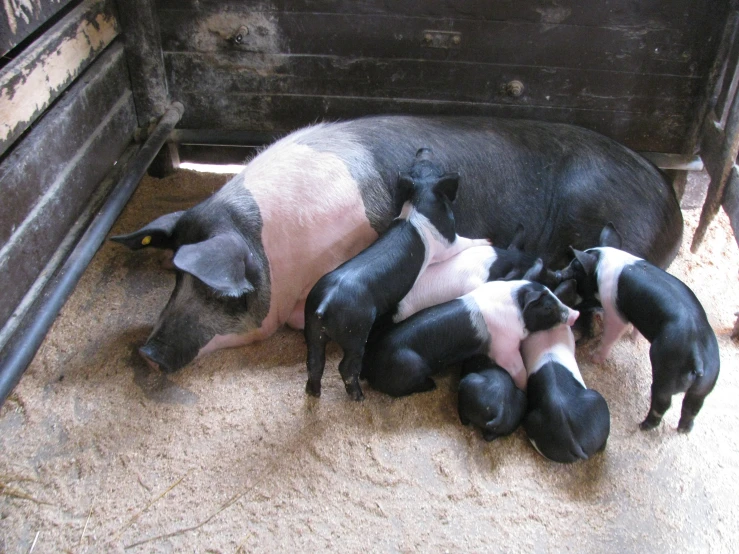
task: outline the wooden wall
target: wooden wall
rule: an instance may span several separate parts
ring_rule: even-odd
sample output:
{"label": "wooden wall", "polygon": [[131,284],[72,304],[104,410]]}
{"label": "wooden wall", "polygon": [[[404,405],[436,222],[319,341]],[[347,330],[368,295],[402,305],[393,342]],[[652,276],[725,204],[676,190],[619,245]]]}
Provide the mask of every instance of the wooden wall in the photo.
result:
{"label": "wooden wall", "polygon": [[[46,12],[48,1],[20,2],[8,0],[12,4],[22,4],[37,9],[31,13],[42,31],[29,39],[8,33],[9,28],[0,27],[0,44],[17,43],[5,57],[6,62],[0,69],[0,241],[0,326],[5,323],[52,256],[102,180],[131,141],[137,124],[135,107],[114,5],[110,0],[86,0],[70,3],[65,11]],[[61,1],[53,4],[58,8],[68,3]],[[1,14],[9,21],[7,10]],[[52,20],[41,21],[46,16]]]}
{"label": "wooden wall", "polygon": [[[575,0],[556,2],[545,0],[279,0],[256,2],[233,0],[156,0],[168,90],[187,107],[181,128],[285,131],[318,119],[351,117],[374,113],[477,114],[572,122],[601,131],[639,150],[687,153],[694,147],[694,121],[721,32],[727,2],[695,0]],[[523,82],[523,93],[516,97],[509,85],[513,81]]]}

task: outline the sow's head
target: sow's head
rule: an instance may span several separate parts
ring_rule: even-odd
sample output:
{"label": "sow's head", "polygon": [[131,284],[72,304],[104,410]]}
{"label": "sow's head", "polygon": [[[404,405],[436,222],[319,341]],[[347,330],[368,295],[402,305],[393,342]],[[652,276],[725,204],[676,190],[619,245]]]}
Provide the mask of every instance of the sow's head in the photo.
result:
{"label": "sow's head", "polygon": [[259,240],[261,233],[261,219],[253,199],[246,194],[238,199],[225,202],[215,196],[188,210],[164,215],[133,233],[117,236],[110,239],[135,250],[146,248],[170,249],[174,252],[173,263],[176,270],[176,282],[174,290],[145,345],[138,350],[150,365],[165,372],[173,372],[188,364],[217,336],[242,334],[257,326],[265,316],[269,301],[269,277],[263,249]]}

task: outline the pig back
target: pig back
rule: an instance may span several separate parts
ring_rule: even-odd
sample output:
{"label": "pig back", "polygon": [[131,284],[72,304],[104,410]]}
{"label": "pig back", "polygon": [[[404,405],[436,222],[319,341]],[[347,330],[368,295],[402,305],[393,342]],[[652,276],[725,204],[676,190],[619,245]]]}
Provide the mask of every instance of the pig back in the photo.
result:
{"label": "pig back", "polygon": [[546,263],[559,267],[567,262],[569,245],[581,249],[598,246],[601,229],[611,221],[622,235],[624,249],[661,267],[666,267],[677,254],[682,234],[682,218],[677,198],[666,176],[644,158],[603,135],[575,126],[523,120],[465,117],[430,117],[383,116],[363,118],[339,124],[370,152],[376,169],[371,179],[364,179],[357,169],[356,176],[371,225],[379,232],[388,226],[397,208],[392,202],[379,207],[375,198],[394,197],[398,171],[422,144],[433,149],[440,167],[460,173],[460,185],[454,209],[458,234],[475,238],[491,237],[495,244],[509,244],[519,223],[526,226],[525,250],[543,258]]}

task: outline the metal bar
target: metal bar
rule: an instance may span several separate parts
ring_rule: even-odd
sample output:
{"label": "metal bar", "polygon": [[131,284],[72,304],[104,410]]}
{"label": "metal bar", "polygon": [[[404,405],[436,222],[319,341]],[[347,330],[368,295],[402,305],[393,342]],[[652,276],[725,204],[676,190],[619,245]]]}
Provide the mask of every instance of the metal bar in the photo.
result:
{"label": "metal bar", "polygon": [[111,228],[140,182],[151,162],[167,139],[184,112],[182,104],[175,102],[167,110],[146,142],[133,160],[123,176],[70,255],[30,313],[34,316],[28,324],[24,323],[16,333],[8,350],[0,362],[0,405],[4,402],[33,358],[58,314]]}

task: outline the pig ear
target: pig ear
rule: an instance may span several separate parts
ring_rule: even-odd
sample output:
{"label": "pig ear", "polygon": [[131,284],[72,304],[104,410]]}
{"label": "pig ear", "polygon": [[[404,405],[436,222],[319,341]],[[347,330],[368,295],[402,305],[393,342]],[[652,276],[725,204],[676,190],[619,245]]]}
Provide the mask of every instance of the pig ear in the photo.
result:
{"label": "pig ear", "polygon": [[541,258],[537,258],[533,265],[531,267],[524,275],[522,279],[530,281],[536,281],[540,276],[543,269],[543,262]]}
{"label": "pig ear", "polygon": [[576,281],[573,279],[569,279],[559,284],[554,291],[555,296],[564,304],[570,306],[576,305],[577,297],[577,290]]}
{"label": "pig ear", "polygon": [[598,258],[594,255],[590,253],[586,252],[580,251],[571,247],[571,249],[575,257],[581,264],[588,275],[592,275],[595,271],[598,262]]}
{"label": "pig ear", "polygon": [[256,268],[252,253],[249,247],[241,236],[235,233],[224,233],[198,243],[185,245],[179,248],[173,260],[174,265],[179,269],[192,275],[223,295],[237,297],[255,290],[253,285],[246,278],[247,274],[254,274]]}
{"label": "pig ear", "polygon": [[612,222],[609,222],[603,229],[600,235],[599,243],[601,247],[612,247],[618,249],[620,249],[622,245],[622,238],[620,234],[616,229]]}
{"label": "pig ear", "polygon": [[448,198],[451,203],[455,201],[459,183],[459,174],[456,172],[449,172],[441,176],[436,184],[431,189],[436,193],[441,194]]}
{"label": "pig ear", "polygon": [[548,289],[543,288],[541,289],[530,289],[526,291],[524,298],[524,304],[522,312],[524,312],[528,309],[530,305],[537,302],[541,299],[548,294]]}
{"label": "pig ear", "polygon": [[184,211],[179,211],[159,217],[139,230],[129,234],[111,237],[110,240],[123,244],[133,250],[149,247],[167,249],[174,249],[174,243],[173,233],[176,225]]}
{"label": "pig ear", "polygon": [[522,223],[518,223],[517,227],[513,237],[510,243],[507,248],[507,250],[523,250],[524,243],[525,239],[525,229]]}

